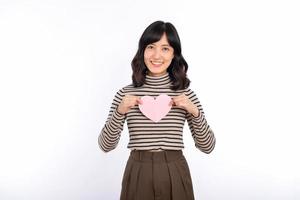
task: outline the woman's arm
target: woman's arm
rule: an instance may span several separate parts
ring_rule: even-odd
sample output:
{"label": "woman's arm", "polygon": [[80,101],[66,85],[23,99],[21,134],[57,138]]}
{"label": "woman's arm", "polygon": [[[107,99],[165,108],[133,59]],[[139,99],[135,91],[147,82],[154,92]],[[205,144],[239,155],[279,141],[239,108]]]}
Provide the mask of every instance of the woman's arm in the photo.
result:
{"label": "woman's arm", "polygon": [[98,137],[98,142],[100,149],[104,151],[104,152],[108,152],[114,149],[117,145],[120,139],[120,134],[122,131],[126,116],[120,113],[119,113],[117,109],[119,104],[121,103],[123,96],[124,98],[123,88],[116,93],[116,94],[113,100],[109,113],[108,117],[104,126],[101,131],[101,132]]}
{"label": "woman's arm", "polygon": [[193,138],[195,142],[195,146],[203,152],[208,154],[212,152],[215,146],[216,140],[213,132],[206,120],[204,112],[202,107],[195,93],[190,89],[186,90],[186,94],[192,102],[196,105],[199,110],[199,115],[195,117],[190,113],[187,112],[187,116],[186,116],[189,128],[192,134]]}

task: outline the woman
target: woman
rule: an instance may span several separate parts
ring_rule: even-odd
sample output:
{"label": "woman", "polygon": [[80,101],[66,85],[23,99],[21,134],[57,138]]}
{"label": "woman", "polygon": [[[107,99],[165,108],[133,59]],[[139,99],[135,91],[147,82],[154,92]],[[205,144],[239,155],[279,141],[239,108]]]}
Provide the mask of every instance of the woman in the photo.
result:
{"label": "woman", "polygon": [[[156,199],[169,200],[190,200],[194,199],[192,181],[188,165],[182,151],[184,147],[182,136],[183,127],[186,119],[196,145],[195,146],[205,153],[209,153],[214,149],[215,143],[215,139],[214,134],[207,122],[201,105],[196,95],[189,87],[190,81],[187,77],[186,73],[188,69],[188,65],[181,53],[181,43],[177,32],[175,28],[171,23],[167,23],[160,21],[156,21],[148,26],[143,33],[139,41],[139,47],[137,52],[131,63],[133,72],[132,77],[132,84],[125,86],[116,93],[109,114],[108,118],[99,136],[98,141],[100,148],[105,152],[112,150],[117,146],[126,119],[129,132],[129,142],[128,147],[131,151],[125,170],[122,182],[121,200],[152,200]],[[166,98],[170,97],[168,105],[165,105],[164,109],[170,107],[170,111],[158,121],[154,121],[143,109],[144,103],[144,96],[148,96],[157,98],[163,94]]]}

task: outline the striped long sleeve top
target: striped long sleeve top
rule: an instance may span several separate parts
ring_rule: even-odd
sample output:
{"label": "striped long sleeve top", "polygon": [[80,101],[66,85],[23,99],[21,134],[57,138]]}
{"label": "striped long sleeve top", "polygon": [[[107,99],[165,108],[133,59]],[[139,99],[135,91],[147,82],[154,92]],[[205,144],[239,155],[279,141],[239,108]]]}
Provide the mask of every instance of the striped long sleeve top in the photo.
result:
{"label": "striped long sleeve top", "polygon": [[[127,148],[134,150],[180,150],[184,148],[183,139],[183,128],[186,120],[187,122],[196,146],[200,150],[205,153],[209,153],[214,149],[216,140],[214,134],[207,121],[201,105],[195,93],[189,88],[174,91],[170,88],[171,84],[171,80],[168,73],[167,74],[157,77],[146,75],[146,77],[144,85],[140,87],[134,87],[133,84],[128,85],[120,89],[116,94],[111,105],[106,122],[99,135],[98,140],[99,147],[105,152],[113,150],[118,143],[126,120],[129,133],[129,142]],[[137,105],[133,107],[125,114],[119,113],[117,109],[122,100],[123,97],[127,94],[141,97],[146,95],[156,97],[162,94],[167,94],[172,98],[183,93],[199,108],[199,116],[195,117],[183,109],[176,106],[173,106],[167,115],[158,122],[154,122],[144,116]]]}

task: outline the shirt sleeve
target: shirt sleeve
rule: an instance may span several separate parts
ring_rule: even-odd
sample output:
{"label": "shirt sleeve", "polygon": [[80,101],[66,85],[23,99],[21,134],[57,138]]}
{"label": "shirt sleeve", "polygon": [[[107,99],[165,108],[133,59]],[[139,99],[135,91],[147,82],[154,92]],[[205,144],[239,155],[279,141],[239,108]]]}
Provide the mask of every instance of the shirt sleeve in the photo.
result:
{"label": "shirt sleeve", "polygon": [[186,94],[193,103],[198,107],[199,111],[199,116],[195,117],[190,113],[187,112],[186,117],[188,124],[190,130],[195,143],[195,146],[203,152],[208,154],[212,152],[215,146],[216,140],[214,134],[214,133],[207,122],[202,106],[197,96],[192,90],[188,88],[186,92]]}
{"label": "shirt sleeve", "polygon": [[108,152],[116,148],[117,145],[120,139],[120,135],[123,129],[124,124],[126,117],[127,116],[122,114],[117,111],[118,106],[121,102],[124,95],[123,89],[120,89],[116,94],[111,105],[109,112],[108,117],[103,128],[102,129],[98,137],[98,142],[100,149],[104,151],[104,152]]}

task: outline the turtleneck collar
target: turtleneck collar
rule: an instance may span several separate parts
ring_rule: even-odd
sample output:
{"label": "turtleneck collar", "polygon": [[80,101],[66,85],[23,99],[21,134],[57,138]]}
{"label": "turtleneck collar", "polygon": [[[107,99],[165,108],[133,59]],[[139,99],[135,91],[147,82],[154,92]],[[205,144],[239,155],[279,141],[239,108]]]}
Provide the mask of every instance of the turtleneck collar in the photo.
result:
{"label": "turtleneck collar", "polygon": [[151,76],[148,74],[146,74],[145,80],[145,84],[153,87],[162,87],[171,86],[171,82],[172,84],[168,71],[166,74],[159,76]]}

